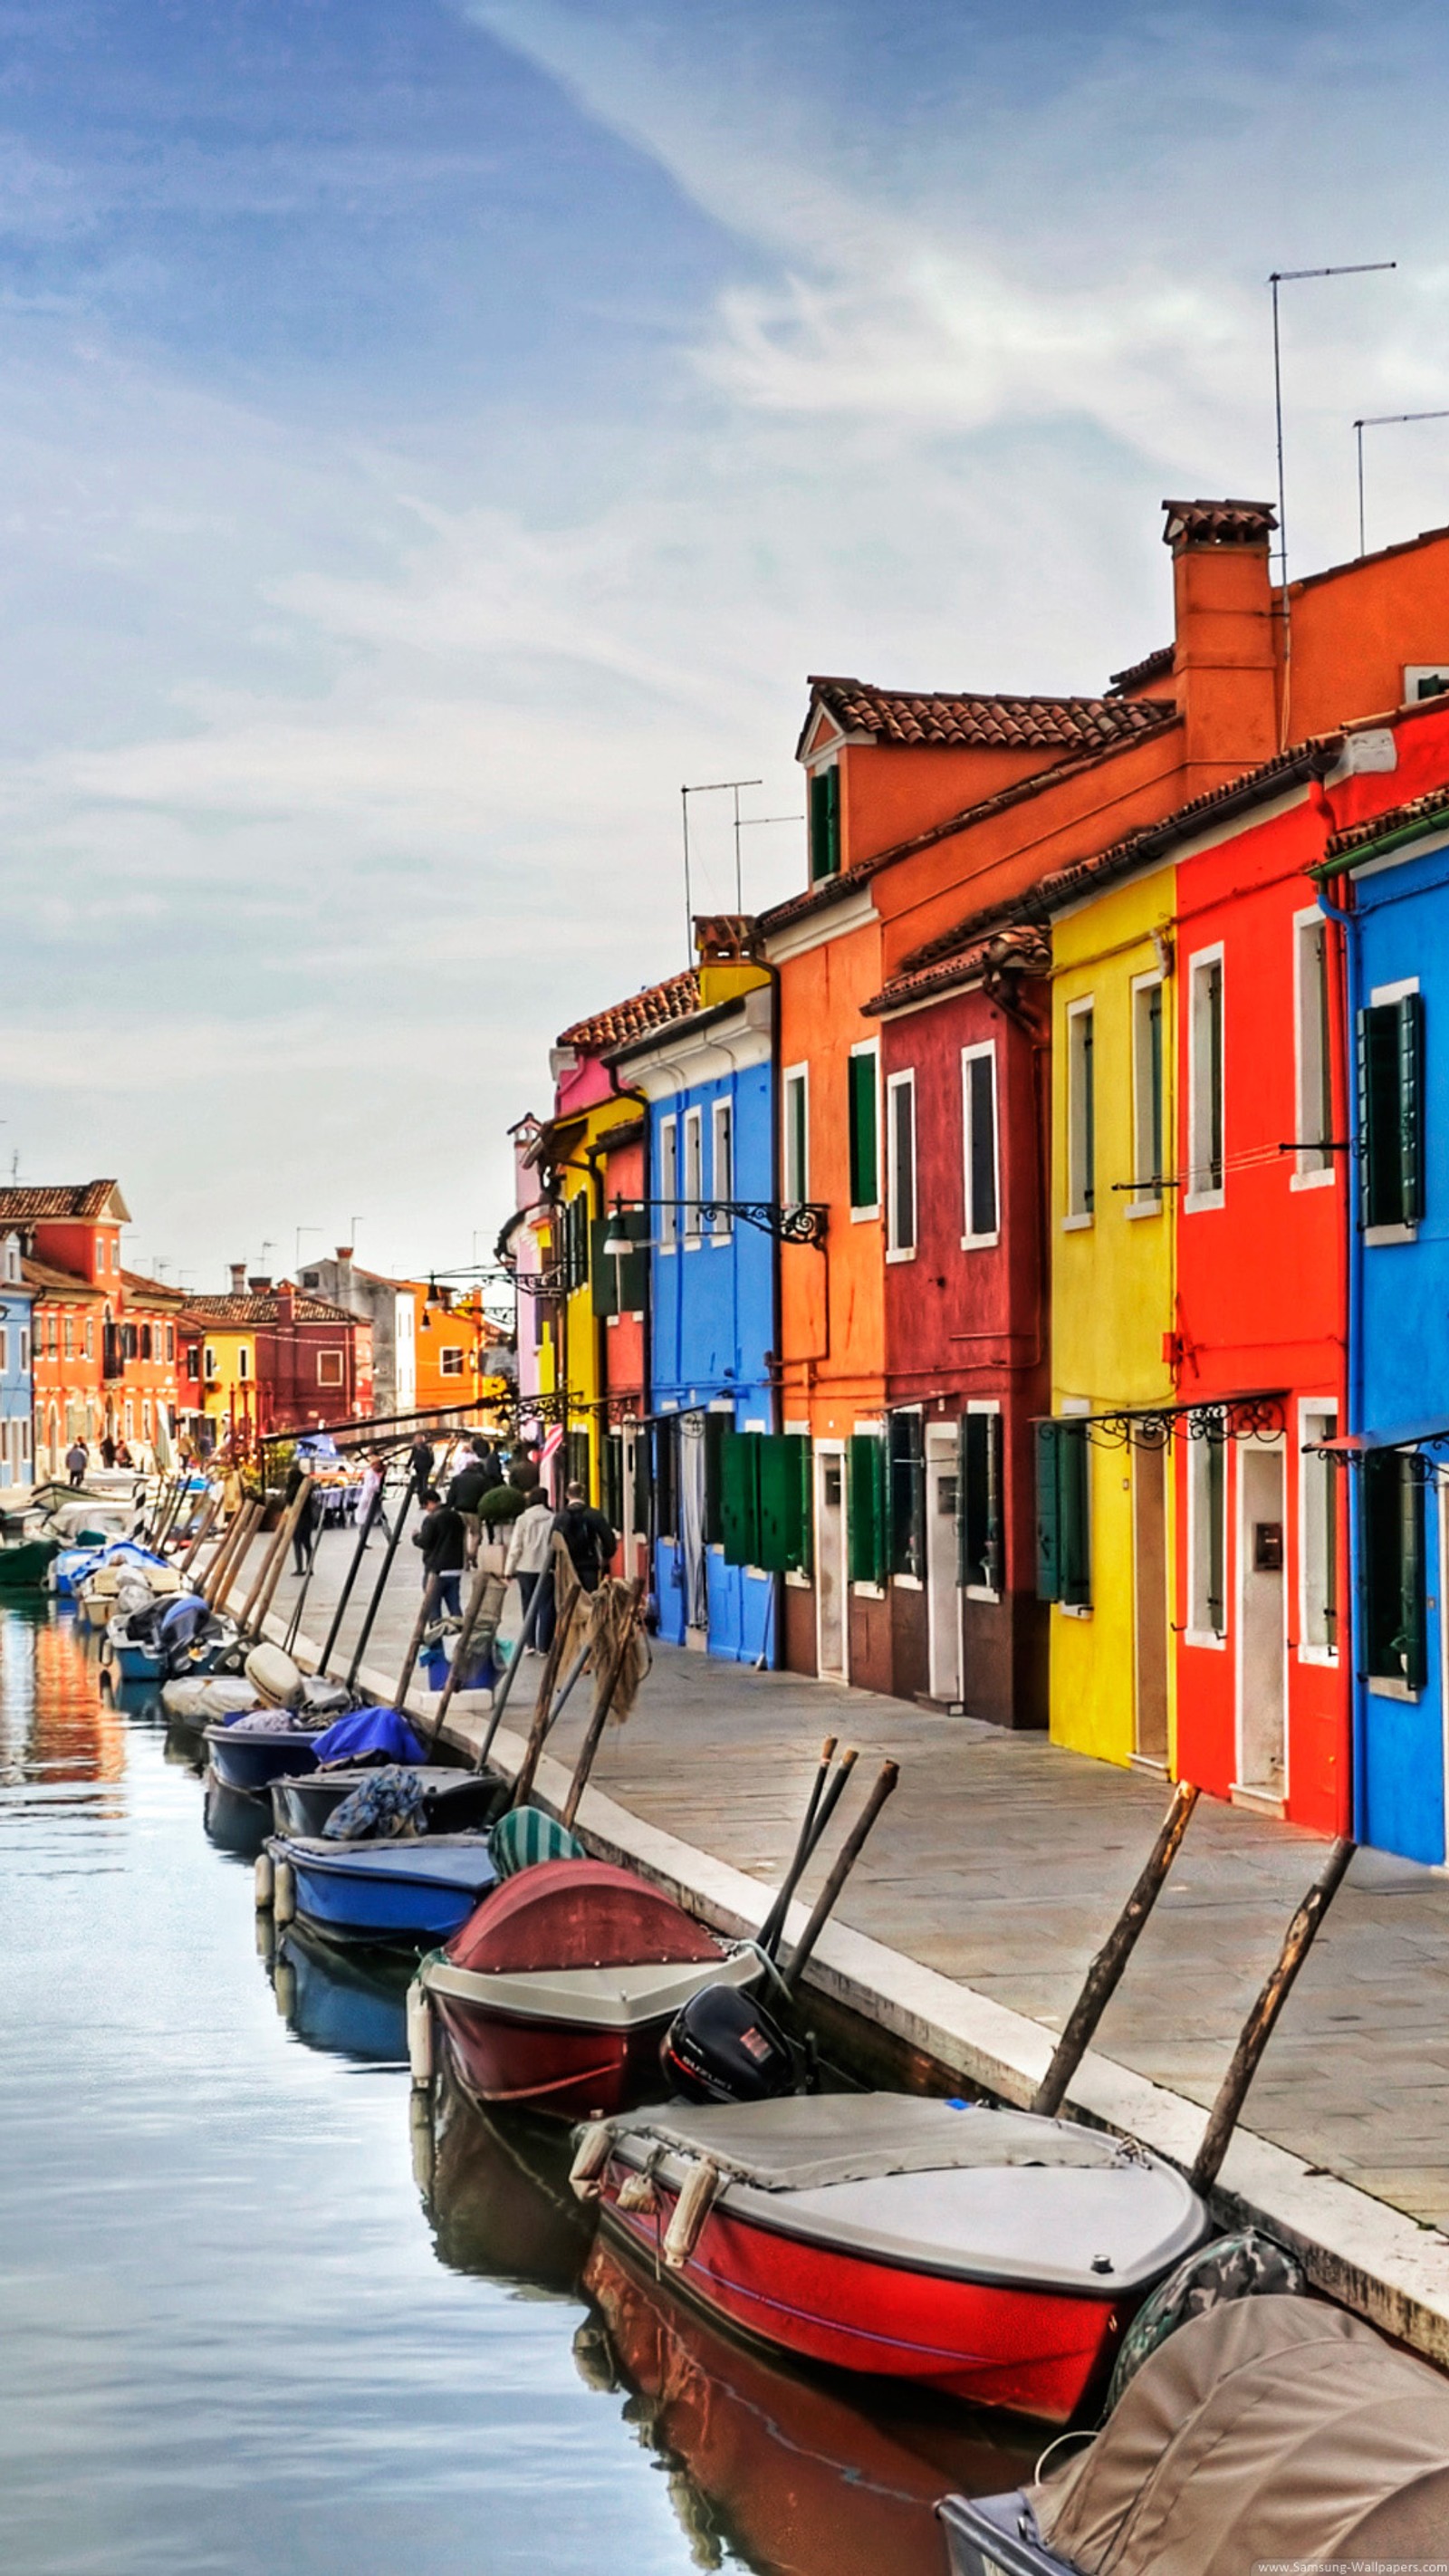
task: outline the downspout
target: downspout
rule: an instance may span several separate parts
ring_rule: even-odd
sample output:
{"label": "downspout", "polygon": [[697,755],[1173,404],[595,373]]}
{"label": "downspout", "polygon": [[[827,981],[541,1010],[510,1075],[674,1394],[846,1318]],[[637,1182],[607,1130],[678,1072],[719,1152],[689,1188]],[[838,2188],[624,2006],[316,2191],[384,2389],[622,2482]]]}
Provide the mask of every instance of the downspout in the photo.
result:
{"label": "downspout", "polygon": [[[1348,1636],[1340,1640],[1340,1652],[1348,1658],[1351,1698],[1351,1831],[1362,1839],[1365,1766],[1366,1695],[1357,1664],[1358,1640],[1362,1630],[1362,1605],[1357,1570],[1361,1562],[1361,1491],[1346,1460],[1341,1470],[1347,1483],[1345,1520],[1348,1542],[1351,1615]],[[1345,1216],[1348,1228],[1345,1434],[1363,1428],[1363,1239],[1353,1185],[1354,1171],[1351,1151],[1345,1168]],[[1361,961],[1356,936],[1356,914],[1335,904],[1319,883],[1316,900],[1323,915],[1340,928],[1344,945],[1346,1030],[1343,1050],[1345,1135],[1352,1137],[1355,1112],[1353,1045],[1360,1006]],[[1317,798],[1327,829],[1335,827],[1332,811],[1320,784]]]}

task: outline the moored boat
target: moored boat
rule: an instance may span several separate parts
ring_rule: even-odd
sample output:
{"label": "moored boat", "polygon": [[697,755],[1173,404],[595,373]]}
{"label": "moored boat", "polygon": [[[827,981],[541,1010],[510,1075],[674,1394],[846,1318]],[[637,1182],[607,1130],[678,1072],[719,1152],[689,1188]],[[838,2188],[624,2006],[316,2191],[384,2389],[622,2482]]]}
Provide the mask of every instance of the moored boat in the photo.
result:
{"label": "moored boat", "polygon": [[583,1858],[540,1863],[509,1880],[438,1958],[424,1962],[419,1981],[440,2022],[459,2083],[479,2102],[525,2104],[568,2119],[605,2113],[660,2090],[659,2042],[682,2005],[704,1985],[747,1984],[762,1974],[755,1951],[730,1949],[663,1893],[629,1871]]}
{"label": "moored boat", "polygon": [[[482,1830],[491,1824],[508,1792],[508,1783],[498,1774],[442,1765],[418,1765],[417,1772],[429,1833]],[[342,1800],[376,1776],[372,1768],[359,1764],[345,1764],[272,1780],[269,1788],[275,1832],[313,1838],[322,1834]]]}
{"label": "moored boat", "polygon": [[210,1761],[217,1776],[227,1787],[254,1795],[268,1791],[272,1780],[289,1774],[306,1772],[316,1767],[316,1745],[327,1729],[298,1723],[290,1713],[252,1709],[227,1722],[212,1720],[203,1728]]}
{"label": "moored boat", "polygon": [[459,1833],[370,1842],[331,1841],[324,1837],[272,1836],[266,1844],[278,1900],[285,1887],[288,1903],[276,1902],[279,1926],[291,1909],[331,1939],[421,1950],[446,1940],[466,1922],[496,1882],[486,1834]]}
{"label": "moored boat", "polygon": [[575,2165],[576,2189],[599,2196],[605,2223],[651,2258],[659,2246],[675,2283],[732,2325],[806,2360],[918,2383],[968,2401],[1067,2422],[1100,2377],[1132,2309],[1205,2233],[1205,2205],[1178,2172],[1140,2148],[1069,2122],[894,2094],[812,2096],[703,2108],[676,2103],[606,2122],[586,2132]]}

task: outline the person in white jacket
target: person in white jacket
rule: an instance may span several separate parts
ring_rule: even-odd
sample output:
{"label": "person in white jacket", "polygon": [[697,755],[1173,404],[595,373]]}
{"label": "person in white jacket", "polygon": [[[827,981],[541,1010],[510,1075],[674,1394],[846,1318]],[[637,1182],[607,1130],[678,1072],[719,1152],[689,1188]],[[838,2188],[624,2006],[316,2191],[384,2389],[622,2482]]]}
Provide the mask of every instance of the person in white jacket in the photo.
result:
{"label": "person in white jacket", "polygon": [[550,1564],[554,1511],[540,1489],[512,1523],[504,1570],[505,1578],[518,1577],[523,1620],[526,1625],[533,1597],[541,1579],[548,1578],[549,1598],[542,1603],[532,1642],[536,1650],[545,1650],[552,1637],[552,1584]]}

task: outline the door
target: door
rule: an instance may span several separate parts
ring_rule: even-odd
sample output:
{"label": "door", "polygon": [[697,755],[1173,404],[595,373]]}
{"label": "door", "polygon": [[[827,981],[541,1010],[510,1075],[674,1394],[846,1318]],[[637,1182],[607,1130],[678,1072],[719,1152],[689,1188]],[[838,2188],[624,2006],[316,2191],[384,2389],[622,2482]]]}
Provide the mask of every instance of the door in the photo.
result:
{"label": "door", "polygon": [[680,1417],[680,1478],[679,1511],[687,1646],[702,1650],[707,1646],[708,1616],[706,1547],[705,1540],[706,1464],[703,1414],[691,1414]]}
{"label": "door", "polygon": [[844,1451],[839,1447],[821,1447],[816,1452],[815,1558],[817,1613],[817,1664],[821,1677],[844,1681],[848,1676],[848,1581]]}
{"label": "door", "polygon": [[926,1461],[926,1563],[928,1606],[928,1685],[932,1699],[955,1706],[962,1698],[958,1515],[959,1511],[959,1439],[956,1426],[928,1427]]}
{"label": "door", "polygon": [[1243,1443],[1239,1450],[1239,1647],[1238,1786],[1280,1800],[1285,1788],[1286,1643],[1284,1549],[1284,1458],[1282,1450]]}
{"label": "door", "polygon": [[1133,1450],[1134,1598],[1135,1644],[1135,1752],[1142,1761],[1165,1766],[1168,1758],[1168,1631],[1166,1516],[1166,1452],[1161,1446]]}

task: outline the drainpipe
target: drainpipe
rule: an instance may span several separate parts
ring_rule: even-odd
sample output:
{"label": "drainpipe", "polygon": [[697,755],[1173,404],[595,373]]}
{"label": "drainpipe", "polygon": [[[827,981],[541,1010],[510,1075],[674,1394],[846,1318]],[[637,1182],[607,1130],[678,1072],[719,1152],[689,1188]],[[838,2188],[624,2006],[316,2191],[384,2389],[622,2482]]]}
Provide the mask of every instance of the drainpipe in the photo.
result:
{"label": "drainpipe", "polygon": [[[1356,1839],[1362,1839],[1365,1756],[1366,1697],[1357,1664],[1358,1642],[1362,1629],[1362,1607],[1356,1573],[1361,1560],[1361,1492],[1349,1466],[1345,1461],[1346,1497],[1352,1613],[1348,1638],[1340,1640],[1340,1652],[1350,1651],[1351,1723],[1351,1827]],[[1363,1240],[1353,1184],[1355,1173],[1350,1149],[1345,1172],[1345,1194],[1348,1229],[1348,1319],[1346,1359],[1346,1433],[1363,1428]],[[1339,926],[1344,942],[1346,1031],[1342,1059],[1345,1069],[1345,1132],[1351,1137],[1355,1106],[1353,1049],[1360,1005],[1361,963],[1356,935],[1356,914],[1335,904],[1320,883],[1316,902],[1326,918]],[[1335,821],[1321,786],[1319,791],[1326,827],[1331,830]]]}

